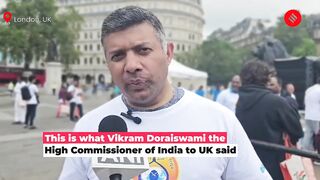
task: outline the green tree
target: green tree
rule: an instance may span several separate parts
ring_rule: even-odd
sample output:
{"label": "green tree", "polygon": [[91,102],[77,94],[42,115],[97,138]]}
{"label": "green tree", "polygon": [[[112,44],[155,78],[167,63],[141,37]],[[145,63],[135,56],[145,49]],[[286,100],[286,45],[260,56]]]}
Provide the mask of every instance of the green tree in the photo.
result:
{"label": "green tree", "polygon": [[228,82],[233,75],[239,73],[242,63],[245,58],[249,54],[246,50],[242,49],[236,49],[232,46],[226,42],[216,39],[205,41],[204,40],[203,44],[193,51],[188,53],[178,55],[177,60],[189,66],[208,72],[209,78],[209,84],[214,83],[224,83]]}
{"label": "green tree", "polygon": [[[68,9],[64,14],[58,14],[58,9],[55,5],[55,0],[22,0],[20,1],[9,1],[6,8],[1,12],[10,11],[13,17],[19,18],[37,18],[40,20],[36,22],[14,22],[12,19],[8,26],[1,22],[0,31],[0,51],[4,53],[4,57],[10,56],[13,61],[20,63],[24,60],[24,66],[27,70],[34,59],[37,61],[41,59],[47,60],[48,49],[50,42],[56,42],[58,48],[57,48],[60,60],[68,67],[71,61],[77,59],[80,53],[73,47],[80,29],[79,25],[82,21],[82,17],[78,15],[74,9]],[[48,18],[52,21],[43,22],[43,19]]]}
{"label": "green tree", "polygon": [[297,56],[301,56],[316,55],[317,51],[315,42],[311,39],[309,38],[305,38],[301,41],[303,42],[297,46],[293,49],[292,55]]}
{"label": "green tree", "polygon": [[278,19],[278,22],[274,32],[274,36],[282,42],[286,48],[289,54],[297,56],[317,55],[316,54],[316,47],[315,43],[312,39],[308,30],[308,26],[309,22],[307,16],[303,16],[301,24],[296,27],[290,27],[286,25],[283,21],[283,16]]}

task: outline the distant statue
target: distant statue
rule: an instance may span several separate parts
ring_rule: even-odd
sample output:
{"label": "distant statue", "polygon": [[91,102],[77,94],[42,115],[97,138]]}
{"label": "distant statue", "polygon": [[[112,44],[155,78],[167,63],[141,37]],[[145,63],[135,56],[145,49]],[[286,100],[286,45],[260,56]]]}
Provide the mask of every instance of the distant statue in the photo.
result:
{"label": "distant statue", "polygon": [[47,61],[58,61],[58,57],[57,42],[56,44],[55,40],[50,40],[50,42],[48,46],[47,59]]}
{"label": "distant statue", "polygon": [[282,42],[277,39],[270,37],[265,37],[264,41],[258,45],[257,46],[253,51],[253,55],[265,62],[269,64],[269,65],[273,65],[274,60],[280,58],[288,58],[289,56],[285,47],[282,43]]}

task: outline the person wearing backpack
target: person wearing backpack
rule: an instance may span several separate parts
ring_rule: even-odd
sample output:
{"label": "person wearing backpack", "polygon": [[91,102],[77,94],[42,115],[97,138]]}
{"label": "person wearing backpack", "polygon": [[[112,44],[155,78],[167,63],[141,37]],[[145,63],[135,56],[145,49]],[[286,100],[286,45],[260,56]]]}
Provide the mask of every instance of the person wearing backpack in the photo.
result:
{"label": "person wearing backpack", "polygon": [[36,111],[38,102],[38,95],[39,91],[37,85],[36,87],[35,82],[36,80],[34,76],[30,76],[29,78],[29,82],[28,87],[31,97],[30,100],[27,101],[27,110],[25,118],[25,128],[33,129],[37,128],[34,125],[34,120],[36,115]]}
{"label": "person wearing backpack", "polygon": [[21,88],[25,86],[26,85],[25,80],[26,79],[22,77],[18,77],[17,82],[14,89],[14,94],[15,98],[14,105],[14,122],[11,124],[22,124],[25,122],[26,108],[26,103],[22,98],[21,92]]}

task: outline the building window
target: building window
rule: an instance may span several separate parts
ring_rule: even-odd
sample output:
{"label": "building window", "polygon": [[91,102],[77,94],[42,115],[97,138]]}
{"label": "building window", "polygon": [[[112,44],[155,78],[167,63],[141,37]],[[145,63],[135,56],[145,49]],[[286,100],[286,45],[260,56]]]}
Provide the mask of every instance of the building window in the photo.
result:
{"label": "building window", "polygon": [[96,61],[97,59],[97,64],[100,64],[100,58],[98,56],[97,58]]}
{"label": "building window", "polygon": [[87,45],[85,45],[84,48],[85,51],[87,51]]}
{"label": "building window", "polygon": [[84,59],[84,64],[87,64],[87,58]]}
{"label": "building window", "polygon": [[92,33],[91,31],[89,37],[90,35],[90,39],[93,39]]}
{"label": "building window", "polygon": [[85,33],[84,36],[85,39],[87,39],[87,33]]}
{"label": "building window", "polygon": [[185,51],[185,45],[183,43],[182,47],[182,51]]}
{"label": "building window", "polygon": [[180,49],[180,45],[178,43],[177,45],[177,51],[181,50]]}
{"label": "building window", "polygon": [[80,50],[80,45],[77,45],[77,50],[81,51]]}
{"label": "building window", "polygon": [[89,50],[92,51],[92,44],[89,45]]}
{"label": "building window", "polygon": [[97,44],[97,51],[100,51],[100,44]]}
{"label": "building window", "polygon": [[100,32],[97,32],[97,35],[98,39],[99,39],[101,35]]}
{"label": "building window", "polygon": [[89,61],[90,64],[94,63],[93,62],[92,58],[90,58]]}

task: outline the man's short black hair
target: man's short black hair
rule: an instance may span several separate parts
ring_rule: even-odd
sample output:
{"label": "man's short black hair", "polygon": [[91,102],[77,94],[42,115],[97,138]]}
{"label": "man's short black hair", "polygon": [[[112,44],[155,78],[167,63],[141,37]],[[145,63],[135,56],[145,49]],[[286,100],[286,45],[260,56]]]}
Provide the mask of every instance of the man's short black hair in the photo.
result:
{"label": "man's short black hair", "polygon": [[33,76],[29,76],[28,80],[30,81],[28,82],[33,82],[31,81],[35,80],[35,76],[31,75]]}
{"label": "man's short black hair", "polygon": [[264,86],[268,83],[270,75],[274,74],[273,73],[269,65],[261,61],[255,60],[253,60],[246,63],[245,63],[241,70],[240,76],[243,85],[259,85]]}
{"label": "man's short black hair", "polygon": [[121,31],[133,26],[141,24],[145,22],[151,25],[154,29],[159,40],[162,45],[162,48],[165,49],[166,48],[165,41],[165,32],[161,22],[160,21],[152,12],[146,9],[140,7],[134,6],[128,6],[116,10],[111,13],[110,15],[105,18],[102,26],[101,35],[101,41],[103,45],[103,39],[107,36],[112,33]]}

